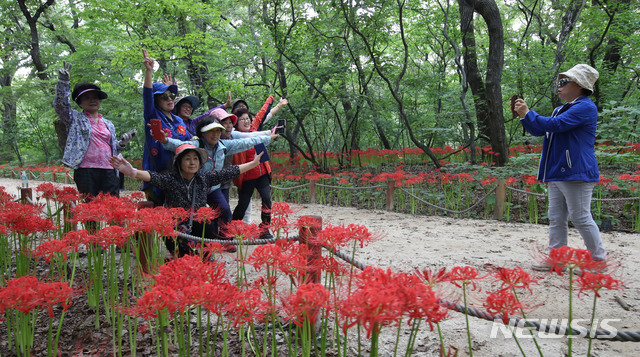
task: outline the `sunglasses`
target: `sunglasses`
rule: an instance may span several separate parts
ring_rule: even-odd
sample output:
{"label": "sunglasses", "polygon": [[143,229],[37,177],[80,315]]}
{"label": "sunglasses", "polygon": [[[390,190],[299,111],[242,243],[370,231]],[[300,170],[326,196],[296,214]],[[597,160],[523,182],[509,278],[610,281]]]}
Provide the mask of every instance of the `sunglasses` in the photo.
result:
{"label": "sunglasses", "polygon": [[563,78],[559,80],[558,81],[558,87],[563,87],[567,85],[568,83],[573,82],[568,78]]}
{"label": "sunglasses", "polygon": [[168,94],[169,93],[164,93],[159,97],[162,99],[166,101],[172,100],[173,101],[176,97],[176,95],[172,93]]}

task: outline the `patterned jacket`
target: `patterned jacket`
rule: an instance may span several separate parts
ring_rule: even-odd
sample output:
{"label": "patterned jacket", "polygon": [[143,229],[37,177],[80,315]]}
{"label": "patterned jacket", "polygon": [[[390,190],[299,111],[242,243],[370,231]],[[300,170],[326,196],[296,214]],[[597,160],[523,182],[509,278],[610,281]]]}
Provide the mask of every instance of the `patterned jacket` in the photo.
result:
{"label": "patterned jacket", "polygon": [[[70,99],[70,81],[59,80],[57,84],[55,97],[53,102],[53,106],[58,116],[64,123],[67,128],[67,139],[63,156],[62,163],[76,170],[84,158],[88,149],[91,135],[91,125],[90,118],[83,112],[78,111],[71,108]],[[112,155],[116,156],[120,153],[122,149],[116,137],[114,126],[111,121],[103,118],[105,124],[111,135],[110,145],[112,150]]]}
{"label": "patterned jacket", "polygon": [[[231,179],[240,175],[239,167],[234,165],[221,171],[198,172],[192,179],[191,184],[177,172],[165,172],[161,173],[150,171],[151,180],[150,184],[162,190],[165,195],[165,206],[170,207],[180,207],[189,210],[192,206],[192,200],[195,211],[207,204],[207,197],[210,187]],[[195,200],[193,200],[193,192],[195,192]]]}

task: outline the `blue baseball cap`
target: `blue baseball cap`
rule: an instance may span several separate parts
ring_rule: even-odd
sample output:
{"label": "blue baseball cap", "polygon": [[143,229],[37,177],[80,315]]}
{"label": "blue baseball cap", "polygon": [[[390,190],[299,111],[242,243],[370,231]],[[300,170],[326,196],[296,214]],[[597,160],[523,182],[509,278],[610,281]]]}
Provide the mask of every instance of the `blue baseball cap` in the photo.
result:
{"label": "blue baseball cap", "polygon": [[178,91],[178,89],[177,85],[168,85],[168,86],[160,82],[154,82],[152,86],[153,93],[154,95],[158,94],[162,94],[166,92],[168,90],[177,95]]}

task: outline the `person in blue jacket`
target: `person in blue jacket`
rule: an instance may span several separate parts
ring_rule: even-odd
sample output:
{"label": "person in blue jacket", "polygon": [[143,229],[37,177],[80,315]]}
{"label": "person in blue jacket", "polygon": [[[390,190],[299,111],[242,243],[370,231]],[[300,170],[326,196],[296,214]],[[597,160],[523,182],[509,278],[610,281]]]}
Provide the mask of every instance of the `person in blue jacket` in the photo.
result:
{"label": "person in blue jacket", "polygon": [[[591,214],[592,191],[599,180],[599,169],[595,154],[595,143],[598,114],[596,106],[588,96],[592,94],[594,84],[599,76],[599,72],[587,64],[578,64],[569,70],[559,74],[557,80],[558,96],[567,103],[555,109],[550,117],[543,116],[530,109],[524,100],[518,99],[515,104],[515,110],[520,117],[523,127],[534,136],[544,136],[541,157],[538,172],[538,180],[548,183],[549,206],[548,210],[549,222],[549,250],[568,245],[568,221],[569,217],[580,233],[587,248],[591,253],[594,260],[600,261],[606,258],[599,229]],[[550,267],[547,262],[533,264],[533,270],[549,271]]]}
{"label": "person in blue jacket", "polygon": [[[143,62],[145,69],[143,87],[144,124],[145,135],[145,144],[143,150],[143,157],[142,168],[147,171],[160,172],[171,169],[170,163],[173,161],[174,152],[167,150],[157,141],[152,138],[149,124],[151,119],[159,119],[162,125],[162,129],[167,137],[185,141],[191,138],[182,119],[178,116],[172,113],[175,104],[175,100],[178,90],[177,85],[168,85],[159,82],[153,83],[152,80],[154,60],[148,56],[147,51],[143,48]],[[148,199],[158,205],[164,204],[164,193],[160,190],[150,185],[149,182],[144,182],[142,189],[146,194]]]}

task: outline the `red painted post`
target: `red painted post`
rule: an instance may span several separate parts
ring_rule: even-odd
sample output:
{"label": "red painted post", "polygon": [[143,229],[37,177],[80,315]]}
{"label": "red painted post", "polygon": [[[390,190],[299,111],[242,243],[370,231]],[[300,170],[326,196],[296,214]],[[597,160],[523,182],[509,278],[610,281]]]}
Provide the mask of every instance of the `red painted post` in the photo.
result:
{"label": "red painted post", "polygon": [[[138,251],[139,259],[141,268],[144,273],[149,273],[149,263],[148,254],[151,253],[151,238],[149,234],[140,232],[137,233]],[[143,201],[138,203],[138,209],[149,208],[153,208],[154,206],[153,202],[149,201]]]}
{"label": "red painted post", "polygon": [[395,180],[391,179],[387,179],[386,203],[386,210],[388,211],[392,211],[393,209],[393,200],[395,185]]}
{"label": "red painted post", "polygon": [[322,256],[322,248],[320,245],[311,243],[311,237],[315,236],[322,228],[322,217],[318,216],[305,216],[300,219],[308,218],[307,217],[316,219],[317,224],[309,228],[301,227],[299,233],[299,240],[301,244],[307,244],[310,253],[307,259],[307,266],[312,268],[307,274],[309,278],[307,282],[320,283],[321,279],[321,270],[313,268],[318,266],[318,261]]}
{"label": "red painted post", "polygon": [[57,172],[53,171],[51,173],[52,178],[52,182],[54,182],[55,184],[56,180],[56,173]]}
{"label": "red painted post", "polygon": [[29,201],[30,199],[33,203],[32,189],[30,188],[21,188],[20,194],[21,196],[21,203],[25,204],[29,203]]}
{"label": "red painted post", "polygon": [[311,204],[315,203],[316,197],[315,184],[315,180],[311,179],[313,180],[310,180],[309,193],[309,201]]}

